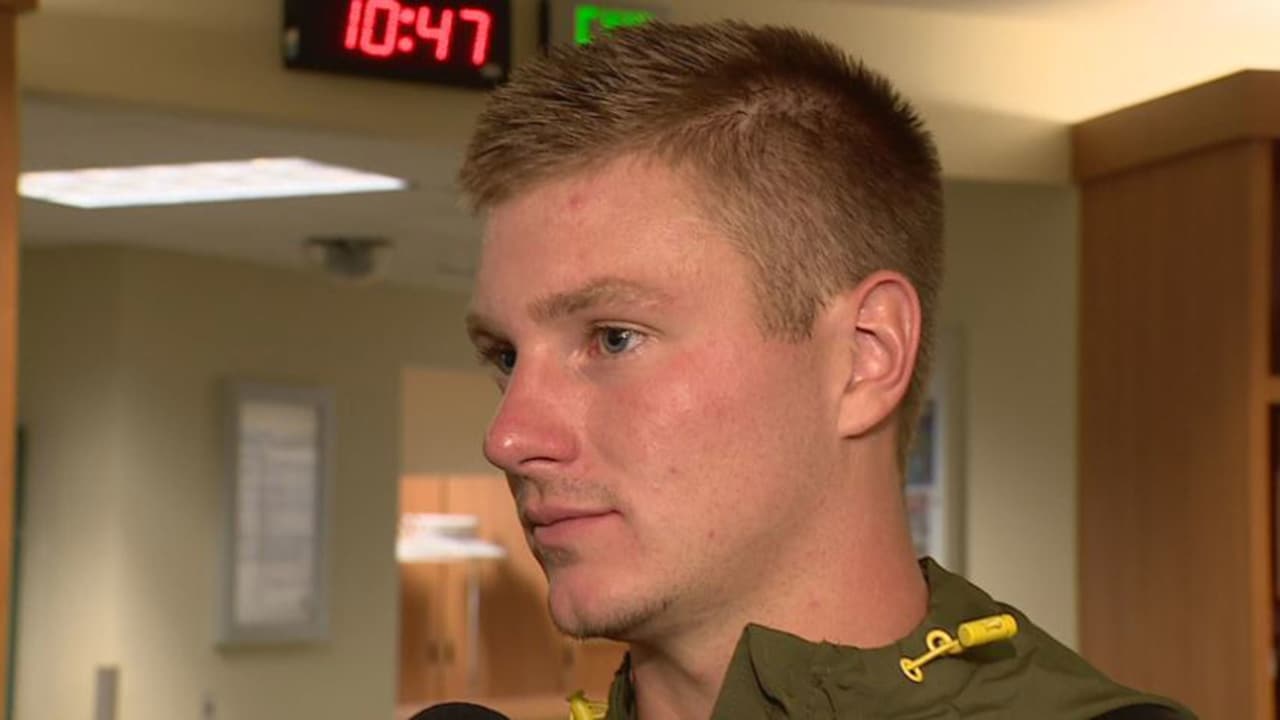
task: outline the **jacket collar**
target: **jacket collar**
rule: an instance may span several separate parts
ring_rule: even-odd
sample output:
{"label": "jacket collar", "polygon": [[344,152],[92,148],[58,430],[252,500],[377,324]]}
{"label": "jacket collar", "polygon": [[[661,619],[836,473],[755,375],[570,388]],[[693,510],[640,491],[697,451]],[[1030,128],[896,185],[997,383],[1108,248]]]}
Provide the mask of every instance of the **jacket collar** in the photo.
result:
{"label": "jacket collar", "polygon": [[[759,697],[786,717],[824,717],[845,715],[867,707],[893,707],[901,715],[935,706],[969,682],[978,665],[972,662],[956,662],[946,657],[923,667],[924,681],[918,684],[906,678],[899,664],[902,658],[915,658],[927,652],[926,635],[937,628],[954,634],[958,625],[976,618],[1000,614],[1004,609],[985,593],[927,559],[921,563],[930,591],[927,616],[909,635],[889,645],[872,648],[841,646],[826,642],[812,642],[786,632],[752,624],[743,633],[726,676],[724,688],[754,687]],[[712,720],[746,717],[744,703],[736,700],[732,691],[720,695]],[[990,661],[1012,657],[1015,649],[1008,643],[998,643],[966,652],[967,659]]]}
{"label": "jacket collar", "polygon": [[[927,616],[907,637],[883,647],[861,648],[809,641],[789,633],[753,624],[744,629],[728,667],[711,720],[774,720],[779,717],[812,720],[852,717],[890,717],[914,720],[949,720],[957,718],[1060,717],[1091,717],[1139,701],[1178,707],[1158,697],[1140,695],[1113,683],[1033,624],[1021,612],[993,600],[987,593],[926,558],[920,562],[930,593]],[[937,629],[954,635],[962,623],[1003,613],[1013,613],[1020,629],[1017,636],[932,661],[923,667],[924,678],[918,683],[907,678],[900,665],[902,658],[917,658],[928,652],[927,635]],[[628,657],[617,675],[610,694],[609,720],[628,720],[637,717]]]}

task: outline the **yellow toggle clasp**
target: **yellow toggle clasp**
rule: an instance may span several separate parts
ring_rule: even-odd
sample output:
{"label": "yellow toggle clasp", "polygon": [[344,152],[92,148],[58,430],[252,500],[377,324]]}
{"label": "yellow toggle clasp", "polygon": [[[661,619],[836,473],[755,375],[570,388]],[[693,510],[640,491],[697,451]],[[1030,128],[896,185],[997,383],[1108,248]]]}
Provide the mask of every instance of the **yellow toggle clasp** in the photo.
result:
{"label": "yellow toggle clasp", "polygon": [[607,703],[588,701],[583,691],[577,691],[567,699],[570,705],[569,720],[604,720],[607,714]]}
{"label": "yellow toggle clasp", "polygon": [[[1002,614],[978,619],[961,624],[957,630],[957,637],[953,638],[945,630],[932,630],[926,636],[926,644],[929,649],[927,653],[915,659],[904,657],[900,660],[900,667],[907,678],[917,683],[923,682],[924,676],[922,666],[942,656],[959,654],[971,648],[999,641],[1008,640],[1017,634],[1018,630],[1016,619],[1010,614]],[[572,720],[579,720],[576,716]]]}

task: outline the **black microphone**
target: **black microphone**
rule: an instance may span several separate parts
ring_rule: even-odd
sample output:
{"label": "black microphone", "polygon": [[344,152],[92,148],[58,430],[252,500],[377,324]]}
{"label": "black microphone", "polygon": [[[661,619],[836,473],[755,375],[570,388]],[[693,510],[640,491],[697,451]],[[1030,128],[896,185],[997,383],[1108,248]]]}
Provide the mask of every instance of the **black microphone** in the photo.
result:
{"label": "black microphone", "polygon": [[469,703],[459,702],[449,702],[435,705],[425,709],[414,715],[410,720],[510,720],[509,717],[489,708]]}

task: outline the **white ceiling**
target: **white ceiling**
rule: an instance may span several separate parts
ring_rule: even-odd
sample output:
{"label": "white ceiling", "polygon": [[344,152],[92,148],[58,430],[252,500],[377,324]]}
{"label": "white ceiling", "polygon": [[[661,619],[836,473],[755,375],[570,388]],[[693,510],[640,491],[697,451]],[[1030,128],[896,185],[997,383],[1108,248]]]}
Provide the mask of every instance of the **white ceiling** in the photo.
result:
{"label": "white ceiling", "polygon": [[477,223],[460,208],[452,180],[461,157],[457,149],[432,147],[329,132],[264,126],[79,100],[27,94],[21,99],[22,167],[29,170],[250,158],[298,156],[397,176],[411,181],[411,191],[144,208],[85,210],[24,199],[21,208],[21,237],[26,244],[128,244],[245,258],[283,266],[296,266],[306,261],[301,247],[308,237],[342,235],[387,237],[394,243],[387,268],[389,280],[406,283],[424,283],[454,290],[467,287],[475,259]]}
{"label": "white ceiling", "polygon": [[[300,245],[310,235],[384,235],[394,242],[390,280],[465,289],[476,250],[477,223],[458,207],[452,184],[466,130],[480,97],[357,80],[289,74],[279,70],[271,43],[279,27],[280,0],[41,0],[41,10],[22,20],[22,166],[37,169],[293,155],[406,177],[416,186],[411,192],[141,209],[79,210],[23,201],[23,243],[127,243],[225,255],[292,267],[304,263]],[[893,78],[916,103],[937,135],[945,166],[954,177],[1031,182],[1066,182],[1068,124],[1244,68],[1280,68],[1280,0],[685,0],[670,3],[678,21],[733,16],[756,22],[789,23],[819,31]],[[140,39],[161,37],[167,27],[169,44],[139,49]],[[514,0],[526,18],[534,0]]]}

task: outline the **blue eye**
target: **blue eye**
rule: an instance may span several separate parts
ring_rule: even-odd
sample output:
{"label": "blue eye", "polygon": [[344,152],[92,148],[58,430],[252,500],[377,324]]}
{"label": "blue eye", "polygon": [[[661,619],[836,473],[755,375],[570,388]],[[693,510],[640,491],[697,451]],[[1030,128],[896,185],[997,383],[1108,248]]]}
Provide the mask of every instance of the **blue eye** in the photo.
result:
{"label": "blue eye", "polygon": [[517,358],[517,354],[515,350],[511,348],[507,348],[498,351],[493,354],[493,363],[498,370],[505,374],[509,374],[514,371]]}
{"label": "blue eye", "polygon": [[599,329],[596,334],[596,341],[601,351],[609,355],[618,355],[634,348],[643,338],[642,334],[634,330],[616,327],[605,327]]}
{"label": "blue eye", "polygon": [[477,353],[480,363],[491,366],[503,375],[510,375],[514,370],[518,354],[514,348],[499,346],[490,348],[480,348]]}

